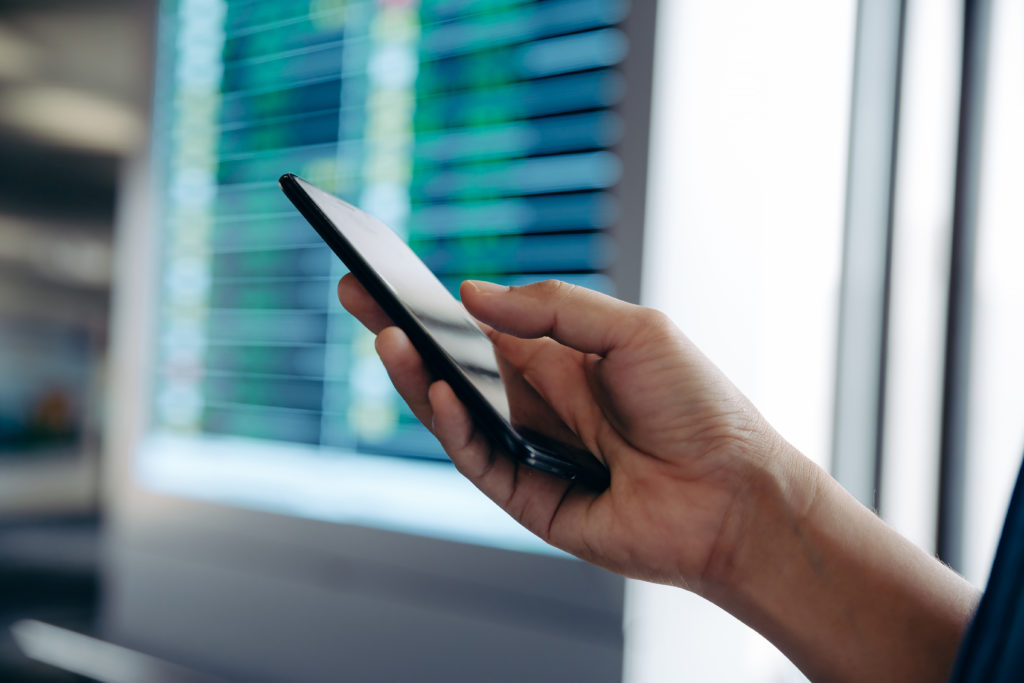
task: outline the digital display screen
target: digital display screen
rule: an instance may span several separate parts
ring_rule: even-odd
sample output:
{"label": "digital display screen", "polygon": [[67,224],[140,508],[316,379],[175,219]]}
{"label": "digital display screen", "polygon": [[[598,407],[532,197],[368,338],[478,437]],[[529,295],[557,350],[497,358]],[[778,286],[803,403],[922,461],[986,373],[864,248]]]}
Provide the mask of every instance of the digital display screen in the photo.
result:
{"label": "digital display screen", "polygon": [[[499,540],[498,527],[465,535],[460,525],[488,503],[467,488],[461,510],[448,522],[430,501],[396,520],[394,510],[382,512],[404,466],[422,481],[423,468],[457,478],[444,453],[392,389],[370,337],[338,304],[334,287],[345,269],[277,188],[277,177],[292,171],[382,220],[399,234],[451,292],[467,277],[516,284],[555,277],[614,294],[606,271],[615,255],[608,231],[619,215],[615,191],[623,169],[615,149],[624,129],[616,107],[626,94],[621,65],[629,46],[622,25],[630,9],[624,0],[179,0],[161,4],[153,144],[159,199],[160,266],[150,437],[139,461],[141,482],[152,489],[325,519],[352,521],[355,508],[335,495],[359,482],[358,522],[483,543],[533,548],[528,534],[515,543]],[[392,490],[372,472],[386,468]],[[285,474],[292,485],[274,486]]]}

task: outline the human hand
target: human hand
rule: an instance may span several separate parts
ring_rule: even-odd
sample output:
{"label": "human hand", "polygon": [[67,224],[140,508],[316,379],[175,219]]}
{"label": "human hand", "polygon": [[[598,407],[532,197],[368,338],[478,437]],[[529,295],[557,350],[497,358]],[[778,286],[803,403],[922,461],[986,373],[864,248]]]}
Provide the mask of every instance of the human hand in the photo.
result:
{"label": "human hand", "polygon": [[497,449],[474,424],[448,385],[431,376],[405,334],[396,328],[351,274],[339,282],[339,298],[377,337],[376,347],[395,385],[416,416],[435,434],[459,470],[507,512],[542,539],[581,558],[627,576],[677,585],[699,592],[734,569],[738,546],[759,522],[757,501],[762,490],[779,488],[792,461],[782,441],[747,400],[663,314],[555,280],[509,289],[487,283],[464,282],[461,294],[467,310],[486,325],[500,358],[516,369],[544,403],[510,385],[510,403],[539,422],[553,422],[556,415],[611,471],[610,488],[598,493],[522,465]]}
{"label": "human hand", "polygon": [[484,326],[497,349],[499,364],[517,369],[521,376],[505,377],[512,409],[542,428],[563,422],[611,471],[610,487],[599,493],[522,465],[494,448],[446,383],[431,376],[405,334],[396,327],[350,274],[339,282],[339,298],[377,337],[376,347],[395,385],[416,415],[435,434],[459,470],[524,526],[552,545],[625,576],[682,586],[712,600],[768,637],[813,680],[859,681],[947,680],[960,638],[978,601],[978,590],[892,530],[774,432],[751,404],[663,314],[553,280],[512,289],[486,283],[463,283],[462,303]]}

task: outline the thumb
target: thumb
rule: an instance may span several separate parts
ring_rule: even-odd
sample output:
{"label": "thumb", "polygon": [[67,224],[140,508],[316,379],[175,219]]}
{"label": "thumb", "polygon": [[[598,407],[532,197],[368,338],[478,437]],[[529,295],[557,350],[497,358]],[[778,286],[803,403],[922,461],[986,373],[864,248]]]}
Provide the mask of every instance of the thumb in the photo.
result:
{"label": "thumb", "polygon": [[524,338],[550,337],[565,345],[586,353],[605,355],[614,349],[625,346],[638,328],[645,325],[645,315],[652,311],[579,286],[555,280],[549,280],[519,287],[506,287],[492,283],[479,281],[467,281],[462,284],[461,293],[462,300],[468,311],[481,321],[502,332]]}

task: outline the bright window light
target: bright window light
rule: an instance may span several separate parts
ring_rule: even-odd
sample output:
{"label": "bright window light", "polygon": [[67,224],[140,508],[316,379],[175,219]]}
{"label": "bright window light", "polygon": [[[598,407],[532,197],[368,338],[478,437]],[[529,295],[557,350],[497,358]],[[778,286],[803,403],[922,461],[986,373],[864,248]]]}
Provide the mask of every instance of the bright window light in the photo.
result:
{"label": "bright window light", "polygon": [[[855,2],[819,3],[807,0],[761,3],[749,0],[721,2],[664,2],[659,5],[643,291],[643,301],[664,311],[751,397],[774,426],[808,456],[825,465],[830,449],[835,342],[855,16]],[[801,681],[803,677],[762,638],[721,610],[679,589],[630,582],[627,600],[625,681],[649,683],[685,680]]]}
{"label": "bright window light", "polygon": [[1024,113],[1024,3],[1001,0],[993,4],[986,111],[975,276],[975,290],[967,444],[967,490],[964,529],[965,572],[968,579],[979,585],[985,584],[1024,447],[1024,271],[1021,267],[1021,256],[1024,252]]}
{"label": "bright window light", "polygon": [[962,19],[963,5],[955,0],[914,0],[907,5],[892,254],[886,396],[880,512],[889,524],[929,553],[935,552],[939,442],[942,401],[950,247],[959,104]]}

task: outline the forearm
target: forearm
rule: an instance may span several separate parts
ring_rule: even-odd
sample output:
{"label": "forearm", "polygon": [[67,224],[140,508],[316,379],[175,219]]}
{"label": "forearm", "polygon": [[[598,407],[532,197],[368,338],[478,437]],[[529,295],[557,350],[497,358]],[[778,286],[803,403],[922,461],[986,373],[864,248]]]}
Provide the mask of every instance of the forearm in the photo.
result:
{"label": "forearm", "polygon": [[862,681],[947,681],[960,640],[980,597],[970,584],[889,528],[818,468],[790,448],[751,491],[757,513],[743,521],[742,539],[728,565],[706,587],[710,597],[770,639],[813,680]]}

